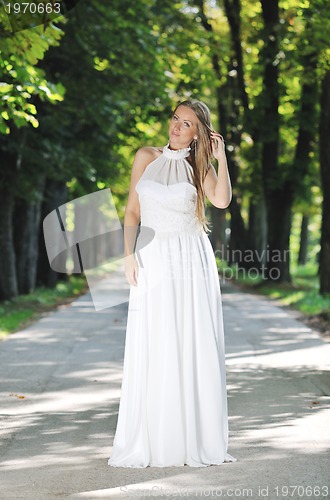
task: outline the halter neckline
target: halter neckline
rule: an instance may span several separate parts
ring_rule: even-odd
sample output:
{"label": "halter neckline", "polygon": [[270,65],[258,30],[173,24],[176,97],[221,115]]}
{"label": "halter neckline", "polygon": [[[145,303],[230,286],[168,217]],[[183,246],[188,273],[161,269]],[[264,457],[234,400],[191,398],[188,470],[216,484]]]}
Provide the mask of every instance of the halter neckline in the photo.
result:
{"label": "halter neckline", "polygon": [[189,156],[191,148],[191,147],[184,148],[177,150],[171,150],[169,147],[169,143],[167,143],[167,144],[163,149],[163,155],[166,157],[170,159],[183,159]]}

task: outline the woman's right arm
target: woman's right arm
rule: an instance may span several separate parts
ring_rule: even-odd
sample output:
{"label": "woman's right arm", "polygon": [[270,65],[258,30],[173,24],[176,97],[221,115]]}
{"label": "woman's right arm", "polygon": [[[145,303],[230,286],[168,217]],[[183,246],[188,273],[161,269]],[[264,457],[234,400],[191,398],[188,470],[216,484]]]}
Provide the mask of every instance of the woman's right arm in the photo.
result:
{"label": "woman's right arm", "polygon": [[125,209],[124,224],[124,246],[125,268],[125,273],[127,281],[131,285],[137,286],[138,268],[138,264],[134,255],[134,250],[137,232],[140,219],[140,205],[138,195],[135,188],[146,167],[155,158],[150,148],[146,147],[142,147],[136,152],[133,164],[131,174],[129,194],[127,204]]}

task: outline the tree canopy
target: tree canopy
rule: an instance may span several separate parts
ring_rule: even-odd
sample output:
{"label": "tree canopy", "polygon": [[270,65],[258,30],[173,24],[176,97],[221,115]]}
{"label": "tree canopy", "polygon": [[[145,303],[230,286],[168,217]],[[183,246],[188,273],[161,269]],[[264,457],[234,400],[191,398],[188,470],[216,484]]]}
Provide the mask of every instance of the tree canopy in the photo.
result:
{"label": "tree canopy", "polygon": [[[265,279],[281,282],[290,280],[290,243],[292,218],[297,211],[306,217],[320,218],[329,209],[328,202],[322,206],[323,193],[327,185],[320,177],[319,145],[321,112],[321,83],[328,86],[330,15],[326,0],[307,1],[291,0],[273,2],[244,0],[187,0],[175,3],[164,0],[112,1],[110,7],[99,0],[81,1],[63,15],[28,29],[14,31],[4,10],[0,10],[0,100],[0,173],[2,202],[0,210],[1,298],[8,298],[33,288],[38,283],[53,285],[58,277],[47,266],[40,226],[45,215],[65,201],[110,186],[121,218],[127,197],[131,164],[136,150],[143,144],[158,145],[167,141],[167,121],[176,102],[188,98],[197,98],[207,102],[212,112],[212,121],[226,139],[228,160],[233,187],[233,200],[228,211],[228,222],[220,210],[209,209],[214,225],[214,245],[229,245],[228,262],[265,270]],[[218,228],[229,224],[229,242]],[[323,171],[328,172],[327,153],[323,152]],[[257,257],[267,249],[267,259]],[[329,104],[323,88],[323,103]],[[247,251],[254,255],[252,259],[246,259]],[[326,235],[322,240],[325,249],[328,239]],[[322,293],[330,291],[326,285]],[[323,267],[322,274],[330,272]]]}

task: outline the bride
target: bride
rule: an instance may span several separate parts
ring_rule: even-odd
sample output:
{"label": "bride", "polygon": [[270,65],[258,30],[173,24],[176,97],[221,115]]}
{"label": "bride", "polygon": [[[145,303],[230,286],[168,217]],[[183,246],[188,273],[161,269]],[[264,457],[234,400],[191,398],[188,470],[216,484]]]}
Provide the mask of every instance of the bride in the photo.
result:
{"label": "bride", "polygon": [[[117,425],[109,465],[116,467],[147,467],[184,466],[202,467],[236,461],[228,452],[228,426],[224,339],[221,294],[215,257],[207,234],[208,222],[205,216],[205,195],[217,208],[226,208],[231,200],[231,187],[222,135],[213,130],[209,110],[205,103],[197,100],[186,100],[177,105],[173,112],[169,125],[169,142],[163,147],[141,147],[136,153],[132,169],[129,195],[124,219],[125,275],[130,287],[122,384]],[[152,232],[153,238],[146,240],[144,228]],[[218,173],[210,162],[214,158],[218,161]],[[141,221],[141,231],[136,239],[138,226]]]}

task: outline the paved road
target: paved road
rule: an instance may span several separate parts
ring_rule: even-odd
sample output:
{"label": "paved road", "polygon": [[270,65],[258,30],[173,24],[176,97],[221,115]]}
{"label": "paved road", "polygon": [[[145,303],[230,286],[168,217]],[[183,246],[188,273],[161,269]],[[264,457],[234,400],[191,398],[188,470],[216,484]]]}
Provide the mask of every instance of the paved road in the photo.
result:
{"label": "paved road", "polygon": [[128,302],[96,313],[90,298],[86,295],[46,316],[26,329],[12,335],[0,344],[1,436],[0,499],[52,499],[143,498],[155,496],[193,498],[200,497],[291,499],[329,498],[324,487],[329,485],[329,371],[330,345],[284,310],[274,306],[265,299],[243,293],[226,284],[222,286],[225,324],[230,437],[229,452],[239,460],[235,463],[201,468],[182,467],[133,469],[113,468],[108,466],[119,403],[127,310]]}

